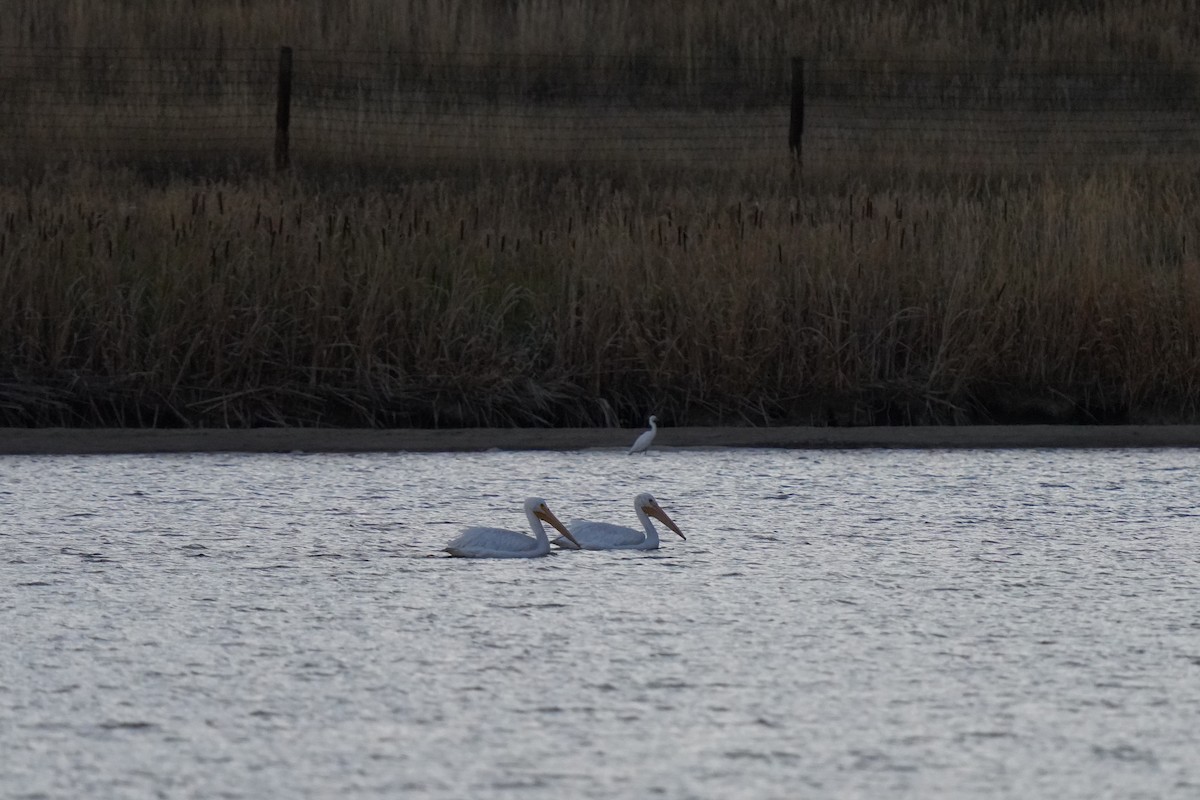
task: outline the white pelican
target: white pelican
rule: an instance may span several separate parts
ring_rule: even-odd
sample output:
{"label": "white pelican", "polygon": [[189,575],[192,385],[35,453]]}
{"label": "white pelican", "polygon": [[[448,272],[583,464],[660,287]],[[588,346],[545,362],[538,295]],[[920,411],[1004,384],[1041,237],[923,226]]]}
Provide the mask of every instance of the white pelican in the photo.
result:
{"label": "white pelican", "polygon": [[[641,493],[634,500],[634,508],[645,532],[605,522],[583,521],[572,522],[568,527],[572,535],[569,542],[561,537],[554,540],[555,545],[568,549],[605,550],[621,549],[638,550],[649,550],[658,549],[660,545],[658,533],[649,517],[654,516],[682,538],[687,539],[674,521],[670,518],[650,493]],[[571,542],[575,542],[578,548],[572,546]]]}
{"label": "white pelican", "polygon": [[572,542],[576,541],[573,535],[548,508],[544,500],[537,498],[528,498],[524,503],[525,513],[534,536],[504,529],[484,527],[472,527],[464,530],[443,549],[455,557],[486,558],[530,558],[544,556],[550,552],[550,544],[542,522],[548,522]]}
{"label": "white pelican", "polygon": [[646,451],[651,445],[656,434],[657,428],[657,417],[653,415],[648,419],[650,429],[642,433],[635,441],[629,450],[628,454],[638,453]]}

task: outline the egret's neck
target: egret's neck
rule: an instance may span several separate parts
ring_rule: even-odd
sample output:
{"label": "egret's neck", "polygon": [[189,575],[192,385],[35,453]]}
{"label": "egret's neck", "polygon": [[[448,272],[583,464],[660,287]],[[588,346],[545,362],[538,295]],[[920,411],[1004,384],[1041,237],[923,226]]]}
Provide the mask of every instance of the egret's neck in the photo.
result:
{"label": "egret's neck", "polygon": [[636,508],[637,515],[646,533],[646,543],[656,545],[659,543],[659,537],[656,529],[648,514],[643,509],[640,505]]}

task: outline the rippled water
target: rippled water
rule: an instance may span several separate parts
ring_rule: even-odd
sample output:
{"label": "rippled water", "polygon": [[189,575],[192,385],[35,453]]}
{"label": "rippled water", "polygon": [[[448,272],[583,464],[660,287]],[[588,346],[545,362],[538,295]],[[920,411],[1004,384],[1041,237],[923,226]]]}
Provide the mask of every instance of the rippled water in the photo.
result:
{"label": "rippled water", "polygon": [[[615,451],[454,454],[0,457],[0,624],[0,797],[38,797],[691,797],[1193,797],[1200,794],[1200,524],[1195,451],[887,451],[661,450],[636,458]],[[690,536],[651,553],[569,552],[531,561],[477,561],[430,557],[466,523],[522,525],[521,498],[542,495],[559,516],[633,520],[632,496],[649,489]]]}

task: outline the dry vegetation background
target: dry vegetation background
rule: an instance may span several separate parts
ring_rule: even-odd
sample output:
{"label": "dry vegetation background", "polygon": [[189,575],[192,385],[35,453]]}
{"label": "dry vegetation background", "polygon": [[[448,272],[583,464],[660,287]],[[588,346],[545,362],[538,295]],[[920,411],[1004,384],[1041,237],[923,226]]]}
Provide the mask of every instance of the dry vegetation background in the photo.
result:
{"label": "dry vegetation background", "polygon": [[157,0],[153,3],[116,0],[100,4],[86,0],[9,0],[0,9],[0,47],[112,47],[127,50],[276,47],[285,42],[300,48],[343,51],[386,50],[440,54],[459,52],[662,55],[741,61],[760,59],[782,60],[797,53],[819,53],[835,58],[1006,59],[1064,61],[1153,60],[1171,64],[1194,61],[1200,34],[1200,17],[1190,0],[1152,0],[1140,3],[1019,0],[1001,3],[972,0],[885,2],[881,0],[690,0],[486,0],[223,0]]}
{"label": "dry vegetation background", "polygon": [[[479,169],[468,160],[439,172],[375,179],[360,173],[148,177],[115,164],[69,163],[9,176],[0,189],[0,420],[11,425],[637,425],[652,411],[671,424],[1195,421],[1200,410],[1200,187],[1195,164],[1115,164],[1098,157],[1094,167],[1065,173],[887,168],[796,181],[785,163],[750,175],[674,164],[665,170]],[[901,63],[913,58],[1013,60],[1057,70],[1134,58],[1173,76],[1194,74],[1200,19],[1191,3],[779,2],[488,2],[345,0],[338,2],[13,2],[0,5],[0,51],[112,48],[115,60],[175,51],[231,54],[286,44],[328,53],[397,52],[435,62],[473,54],[593,54],[639,66],[653,85],[655,63],[719,65],[762,87],[785,80],[787,57],[797,53]],[[82,90],[74,103],[97,102]]]}

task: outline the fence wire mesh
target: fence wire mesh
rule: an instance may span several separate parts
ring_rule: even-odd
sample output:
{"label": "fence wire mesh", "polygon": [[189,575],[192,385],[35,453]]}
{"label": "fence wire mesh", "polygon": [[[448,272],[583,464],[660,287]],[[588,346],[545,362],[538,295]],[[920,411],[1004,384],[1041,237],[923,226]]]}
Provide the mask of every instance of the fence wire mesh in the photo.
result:
{"label": "fence wire mesh", "polygon": [[[793,86],[793,64],[762,60],[731,63],[700,59],[652,62],[644,58],[480,53],[436,54],[299,50],[294,53],[290,110],[290,163],[401,169],[495,164],[666,168],[684,170],[779,168],[790,163],[789,128],[793,104],[803,102],[802,168],[844,174],[901,170],[1031,171],[1147,164],[1183,167],[1200,166],[1200,64],[1112,63],[925,61],[803,61],[803,86]],[[0,162],[9,168],[77,160],[125,163],[226,161],[269,164],[275,140],[280,62],[279,50],[138,51],[95,49],[0,49]]]}

